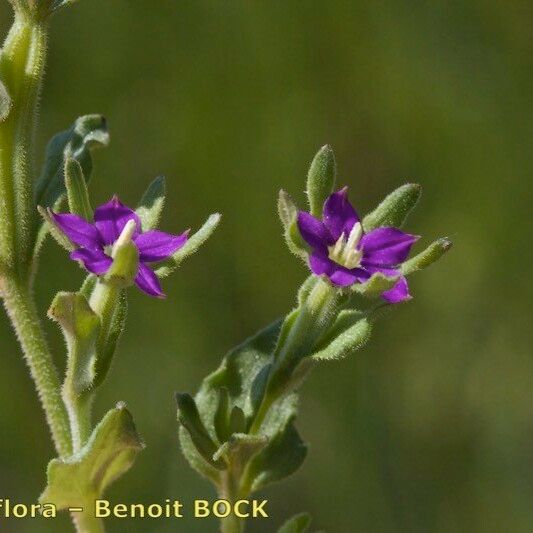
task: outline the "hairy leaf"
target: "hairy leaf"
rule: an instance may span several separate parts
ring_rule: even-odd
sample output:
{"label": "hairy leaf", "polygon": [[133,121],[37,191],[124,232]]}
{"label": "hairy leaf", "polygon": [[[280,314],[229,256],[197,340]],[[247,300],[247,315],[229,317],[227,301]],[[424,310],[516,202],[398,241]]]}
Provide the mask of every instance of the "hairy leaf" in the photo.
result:
{"label": "hairy leaf", "polygon": [[367,297],[372,298],[380,296],[385,291],[389,290],[395,285],[399,278],[399,276],[387,276],[379,272],[373,274],[366,282],[359,284],[352,285],[352,291]]}
{"label": "hairy leaf", "polygon": [[212,234],[218,225],[221,219],[221,215],[217,213],[211,215],[200,229],[190,237],[184,245],[174,253],[172,257],[155,270],[158,277],[161,278],[165,277],[172,273],[185,259],[196,252],[207,240]]}
{"label": "hairy leaf", "polygon": [[48,484],[40,499],[40,503],[53,503],[59,510],[71,507],[94,506],[94,499],[101,498],[108,486],[116,479],[125,473],[132,465],[138,453],[144,446],[138,435],[131,415],[122,403],[115,408],[110,410],[96,427],[86,445],[76,454],[66,459],[53,459],[49,464],[47,474]]}
{"label": "hairy leaf", "polygon": [[69,208],[70,212],[79,216],[88,221],[92,221],[93,215],[93,211],[90,202],[86,181],[84,177],[82,167],[78,161],[70,157],[65,160],[65,183]]}
{"label": "hairy leaf", "polygon": [[293,417],[291,417],[283,428],[277,432],[268,445],[259,453],[252,458],[246,470],[245,476],[254,492],[261,489],[274,482],[279,481],[287,477],[296,471],[304,461],[307,454],[307,447],[301,439],[293,423]]}
{"label": "hairy leaf", "polygon": [[219,458],[214,457],[217,451],[217,446],[209,434],[202,421],[195,401],[189,394],[184,394],[176,393],[176,399],[178,406],[178,420],[187,431],[198,453],[213,467],[217,469],[225,469],[224,461]]}
{"label": "hairy leaf", "polygon": [[408,275],[425,268],[426,268],[442,257],[452,246],[452,242],[447,238],[441,238],[431,244],[424,250],[402,264],[400,269],[403,275]]}
{"label": "hairy leaf", "polygon": [[332,193],[335,185],[336,177],[336,165],[334,153],[332,149],[329,145],[324,145],[315,156],[312,162],[308,173],[307,182],[307,193],[310,207],[310,211],[313,216],[321,218],[323,205],[328,196]]}
{"label": "hairy leaf", "polygon": [[297,216],[298,210],[289,194],[285,190],[280,190],[278,201],[278,213],[284,230],[283,234],[287,245],[290,251],[302,260],[306,262],[307,258],[306,246],[297,228]]}
{"label": "hairy leaf", "polygon": [[421,186],[417,184],[409,183],[398,188],[387,196],[378,206],[373,212],[364,217],[363,222],[364,232],[368,232],[378,227],[386,226],[399,227],[403,225],[409,214],[416,205],[421,195]]}

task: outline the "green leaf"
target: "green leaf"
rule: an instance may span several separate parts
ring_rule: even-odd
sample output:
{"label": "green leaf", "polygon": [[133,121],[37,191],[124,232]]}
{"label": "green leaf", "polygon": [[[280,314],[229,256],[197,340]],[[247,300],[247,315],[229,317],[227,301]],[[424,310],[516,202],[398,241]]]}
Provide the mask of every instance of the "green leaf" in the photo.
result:
{"label": "green leaf", "polygon": [[278,533],[305,533],[307,530],[311,522],[311,516],[307,513],[302,513],[294,516],[287,521],[282,525],[278,531]]}
{"label": "green leaf", "polygon": [[319,279],[320,278],[314,275],[310,275],[303,283],[300,287],[298,291],[298,295],[297,299],[300,306],[305,302]]}
{"label": "green leaf", "polygon": [[67,192],[69,211],[74,214],[78,215],[88,221],[92,222],[93,214],[93,210],[91,206],[86,182],[81,165],[78,161],[68,156],[65,162],[65,184]]}
{"label": "green leaf", "polygon": [[94,388],[99,387],[103,382],[107,376],[120,338],[124,330],[127,316],[128,306],[126,294],[126,290],[121,290],[119,294],[117,303],[110,321],[106,337],[102,342],[97,345],[98,349],[96,361],[94,369],[95,369]]}
{"label": "green leaf", "polygon": [[421,195],[421,186],[417,184],[409,183],[398,188],[387,196],[374,211],[363,218],[363,227],[366,233],[378,227],[389,226],[398,228],[402,226],[410,213],[417,203]]}
{"label": "green leaf", "polygon": [[286,422],[285,426],[273,436],[269,443],[263,450],[253,457],[247,467],[244,475],[248,484],[253,492],[257,491],[274,482],[279,481],[287,477],[296,471],[304,461],[307,454],[307,447],[301,439],[293,423],[293,417],[290,417]]}
{"label": "green leaf", "polygon": [[55,459],[50,462],[47,473],[48,484],[40,499],[40,503],[51,503],[57,506],[58,510],[65,509],[69,507],[86,506],[92,507],[95,499],[101,498],[104,492],[113,481],[125,473],[132,465],[138,453],[144,446],[138,435],[131,415],[122,403],[115,408],[110,410],[96,427],[86,445],[76,454],[66,459]]}
{"label": "green leaf", "polygon": [[54,136],[47,147],[44,169],[36,184],[35,203],[43,207],[56,207],[59,201],[66,191],[64,180],[64,163],[67,158],[73,158],[80,163],[85,180],[89,180],[92,169],[92,159],[91,152],[95,148],[109,145],[109,136],[105,118],[100,115],[87,115],[77,119],[71,128]]}
{"label": "green leaf", "polygon": [[158,277],[161,278],[165,277],[172,273],[185,259],[196,252],[207,240],[212,234],[218,225],[221,219],[221,215],[217,213],[211,215],[200,229],[189,238],[182,248],[179,249],[169,260],[164,263],[155,271]]}
{"label": "green leaf", "polygon": [[284,237],[288,247],[291,252],[304,261],[307,261],[307,256],[306,245],[299,232],[297,226],[297,216],[298,210],[289,194],[285,190],[280,190],[278,200],[278,212],[284,231]]}
{"label": "green leaf", "polygon": [[371,335],[371,323],[365,318],[359,318],[351,325],[347,327],[340,333],[336,331],[331,337],[330,342],[321,346],[313,353],[312,358],[316,360],[329,360],[340,359],[352,354],[366,344]]}
{"label": "green leaf", "polygon": [[216,452],[212,458],[216,460],[223,460],[235,470],[241,471],[251,458],[259,452],[266,446],[268,439],[263,436],[258,436],[241,433],[236,433],[231,436]]}
{"label": "green leaf", "polygon": [[408,275],[428,267],[442,257],[452,246],[452,241],[447,238],[440,238],[431,244],[423,251],[405,262],[401,265],[400,270],[404,275]]}
{"label": "green leaf", "polygon": [[8,116],[11,109],[12,102],[6,87],[5,87],[4,83],[0,79],[0,122],[4,121]]}
{"label": "green leaf", "polygon": [[246,430],[246,419],[243,411],[240,407],[235,405],[231,410],[229,424],[230,434],[241,433]]}
{"label": "green leaf", "polygon": [[332,149],[329,145],[325,145],[317,153],[312,162],[308,173],[307,182],[307,192],[311,214],[316,217],[321,218],[322,214],[323,205],[328,196],[332,193],[335,185],[336,177],[336,163],[334,153]]}
{"label": "green leaf", "polygon": [[157,227],[159,222],[164,205],[166,192],[165,178],[163,176],[159,176],[152,182],[142,197],[139,205],[136,210],[136,212],[140,219],[143,231],[151,230]]}
{"label": "green leaf", "polygon": [[82,294],[89,300],[90,297],[98,279],[96,275],[92,274],[89,274],[85,279],[83,283],[78,292]]}
{"label": "green leaf", "polygon": [[222,387],[218,390],[219,394],[219,398],[214,417],[214,429],[219,442],[224,442],[231,436],[229,417],[229,394],[227,388]]}
{"label": "green leaf", "polygon": [[[59,209],[66,192],[64,174],[64,163],[67,158],[75,159],[80,164],[84,178],[88,182],[91,176],[92,168],[92,152],[95,148],[109,145],[109,136],[105,118],[100,115],[87,115],[78,118],[70,129],[57,134],[52,138],[47,147],[44,168],[35,186],[35,205],[45,208]],[[48,223],[34,228],[34,259],[38,254],[50,227]],[[41,208],[40,213],[44,214]]]}
{"label": "green leaf", "polygon": [[60,292],[55,297],[48,311],[48,316],[60,325],[67,345],[68,353],[65,386],[71,394],[78,396],[92,388],[94,377],[94,365],[96,353],[95,347],[100,328],[100,319],[91,308],[86,298],[80,293]]}
{"label": "green leaf", "polygon": [[374,274],[365,282],[360,284],[356,284],[352,286],[352,291],[366,297],[373,298],[380,296],[383,292],[393,288],[400,276],[387,276],[379,272]]}
{"label": "green leaf", "polygon": [[213,467],[221,470],[226,467],[224,461],[219,458],[214,458],[217,451],[217,447],[201,420],[195,400],[188,394],[176,393],[176,399],[178,406],[178,420],[187,431],[197,451],[203,458],[207,462]]}

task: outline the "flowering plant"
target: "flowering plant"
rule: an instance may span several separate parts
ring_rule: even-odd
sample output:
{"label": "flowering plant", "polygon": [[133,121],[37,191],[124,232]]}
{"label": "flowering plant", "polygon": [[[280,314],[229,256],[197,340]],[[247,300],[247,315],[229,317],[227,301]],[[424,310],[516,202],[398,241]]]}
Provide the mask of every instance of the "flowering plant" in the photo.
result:
{"label": "flowering plant", "polygon": [[[157,229],[165,198],[165,180],[155,178],[134,210],[115,197],[93,210],[89,189],[94,149],[109,145],[106,120],[100,115],[86,115],[52,138],[47,148],[43,170],[37,178],[33,162],[33,141],[46,56],[50,16],[76,0],[11,0],[15,21],[0,51],[0,293],[39,395],[58,456],[48,464],[47,484],[40,501],[71,512],[76,529],[83,533],[101,532],[105,527],[91,510],[110,484],[130,468],[143,445],[128,409],[121,401],[95,424],[91,413],[95,397],[108,374],[126,323],[128,289],[134,285],[148,296],[164,298],[161,282],[208,239],[220,221],[220,214],[212,214],[198,231],[173,234]],[[408,183],[390,194],[375,210],[362,219],[349,201],[347,187],[335,191],[336,171],[333,151],[327,145],[314,157],[307,179],[308,208],[300,211],[287,193],[281,190],[278,207],[288,248],[312,271],[298,291],[296,307],[227,354],[218,369],[205,378],[196,396],[177,393],[180,444],[190,464],[216,486],[220,496],[234,503],[295,472],[305,460],[307,449],[295,426],[299,388],[309,372],[321,362],[343,358],[363,346],[383,310],[411,299],[407,276],[435,262],[450,248],[450,241],[441,238],[410,259],[409,254],[418,237],[399,229],[420,197],[420,186]],[[45,336],[33,292],[39,269],[39,255],[48,234],[84,269],[84,279],[77,291],[56,293],[47,315],[60,326],[66,345],[66,371],[61,379]],[[279,533],[304,532],[310,519],[302,514],[289,519]],[[245,522],[234,514],[222,519],[222,532],[242,532]]]}
{"label": "flowering plant", "polygon": [[[92,406],[96,393],[108,374],[127,316],[127,288],[134,284],[149,296],[164,297],[159,280],[168,275],[188,256],[195,252],[213,232],[220,219],[218,214],[212,215],[200,230],[188,238],[188,232],[172,235],[156,229],[165,199],[165,181],[161,177],[153,181],[135,210],[124,205],[115,197],[93,211],[88,190],[94,148],[108,145],[109,137],[106,121],[99,115],[80,116],[71,128],[56,135],[49,143],[42,172],[37,180],[33,165],[33,138],[37,120],[37,109],[45,62],[49,19],[53,13],[74,0],[11,0],[14,10],[14,23],[0,51],[0,294],[19,341],[42,404],[58,456],[48,466],[48,483],[40,502],[55,505],[56,509],[84,508],[71,514],[77,530],[84,533],[104,531],[101,521],[93,515],[94,502],[114,480],[128,470],[144,445],[138,435],[131,415],[121,401],[95,425],[92,419]],[[38,270],[39,253],[48,234],[52,235],[88,273],[78,292],[58,292],[47,314],[60,326],[66,342],[66,371],[62,384],[45,336],[33,295],[33,288]]]}
{"label": "flowering plant", "polygon": [[[307,184],[309,211],[299,210],[286,192],[280,191],[278,207],[286,241],[290,250],[304,261],[311,272],[298,291],[296,307],[282,319],[276,321],[227,354],[218,369],[205,378],[195,398],[187,394],[177,394],[178,413],[182,449],[192,467],[214,484],[221,497],[232,502],[247,498],[253,493],[292,474],[302,465],[307,453],[307,447],[295,427],[298,390],[308,373],[321,362],[340,359],[354,353],[368,341],[372,327],[384,310],[410,299],[406,277],[438,260],[452,245],[447,238],[438,239],[413,258],[406,259],[418,237],[399,229],[419,199],[421,188],[414,184],[404,185],[392,193],[372,212],[361,219],[349,201],[347,187],[335,192],[336,168],[333,151],[326,145],[316,155],[309,170]],[[244,528],[243,518],[231,516],[222,519],[222,531],[228,533],[241,532]],[[308,515],[296,515],[279,532],[306,530],[309,521]]]}

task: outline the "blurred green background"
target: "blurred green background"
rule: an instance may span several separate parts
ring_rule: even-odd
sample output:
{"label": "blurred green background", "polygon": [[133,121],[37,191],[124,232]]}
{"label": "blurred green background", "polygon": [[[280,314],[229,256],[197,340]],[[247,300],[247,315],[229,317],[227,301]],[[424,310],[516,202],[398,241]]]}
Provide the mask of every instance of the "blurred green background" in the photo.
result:
{"label": "blurred green background", "polygon": [[[174,232],[199,225],[210,212],[221,211],[225,219],[213,239],[166,282],[167,301],[155,301],[131,289],[130,319],[110,378],[96,404],[98,417],[118,400],[126,401],[147,444],[135,467],[112,487],[109,498],[122,502],[153,502],[168,498],[213,498],[212,488],[189,468],[178,450],[173,390],[194,391],[230,347],[289,309],[306,270],[285,250],[275,209],[277,191],[283,186],[302,202],[307,165],[320,145],[330,142],[336,151],[340,183],[350,185],[352,199],[363,213],[373,207],[385,194],[408,179],[423,184],[424,198],[406,227],[430,240],[448,234],[456,246],[442,262],[412,279],[414,301],[396,310],[377,326],[371,342],[354,358],[321,366],[304,387],[298,426],[311,447],[305,466],[294,476],[262,494],[270,500],[271,521],[251,523],[249,531],[268,532],[294,512],[311,511],[315,528],[333,532],[533,532],[533,359],[530,352],[531,234],[533,70],[532,3],[495,0],[403,2],[209,0],[84,0],[54,18],[38,140],[40,160],[47,140],[81,114],[100,112],[108,116],[112,137],[111,148],[97,153],[92,190],[96,204],[116,193],[133,205],[154,176],[165,173],[170,191],[162,228]],[[44,466],[54,454],[37,398],[4,315],[0,321],[0,498],[32,502],[44,486]],[[43,315],[56,290],[76,290],[83,274],[52,241],[47,244],[37,291]],[[187,519],[179,521],[110,521],[109,531],[217,531],[217,523]],[[32,532],[71,531],[67,519],[23,521],[0,524],[1,531]],[[62,339],[52,324],[46,324],[60,367],[63,363]],[[6,1],[0,5],[0,28],[4,34],[11,20]]]}

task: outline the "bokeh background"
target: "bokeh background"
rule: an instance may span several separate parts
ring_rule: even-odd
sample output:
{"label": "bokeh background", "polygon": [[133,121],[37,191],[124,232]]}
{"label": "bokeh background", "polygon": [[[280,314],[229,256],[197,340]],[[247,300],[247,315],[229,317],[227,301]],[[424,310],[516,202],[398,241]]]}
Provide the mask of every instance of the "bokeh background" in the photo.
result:
{"label": "bokeh background", "polygon": [[[157,302],[132,290],[129,322],[110,378],[96,402],[99,417],[118,400],[126,400],[148,445],[135,467],[112,487],[109,498],[123,502],[213,498],[212,488],[191,470],[178,450],[173,390],[194,390],[230,347],[289,309],[306,270],[285,250],[275,209],[277,191],[283,186],[301,201],[308,162],[324,142],[336,150],[340,182],[351,187],[353,201],[365,213],[387,193],[407,180],[421,182],[425,194],[407,227],[429,240],[447,234],[456,247],[443,261],[412,279],[414,301],[399,308],[376,327],[372,341],[354,358],[321,366],[304,386],[298,426],[311,447],[306,464],[296,475],[262,494],[270,499],[271,521],[251,524],[250,531],[270,532],[293,512],[311,511],[315,528],[331,532],[533,532],[533,359],[531,355],[531,202],[533,167],[533,74],[532,3],[495,0],[404,2],[211,0],[84,0],[54,18],[38,140],[40,160],[47,140],[81,114],[100,112],[108,116],[113,144],[97,154],[92,190],[95,204],[116,193],[133,205],[153,176],[166,174],[169,192],[163,228],[171,232],[198,226],[209,213],[221,210],[225,220],[213,239],[164,284],[169,299]],[[0,321],[0,496],[31,503],[43,488],[45,463],[54,455],[36,396],[4,315]],[[57,289],[76,290],[83,274],[52,241],[47,244],[37,291],[43,314]],[[217,531],[217,523],[187,519],[179,521],[110,521],[109,531]],[[71,531],[66,517],[56,522],[41,520],[0,523],[1,531],[32,532]],[[59,367],[64,364],[62,341],[53,324],[47,324]],[[1,2],[0,28],[4,33],[10,22],[8,4]]]}

